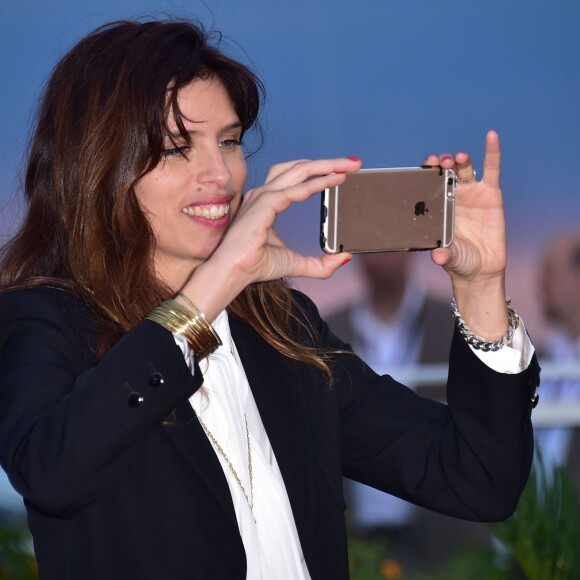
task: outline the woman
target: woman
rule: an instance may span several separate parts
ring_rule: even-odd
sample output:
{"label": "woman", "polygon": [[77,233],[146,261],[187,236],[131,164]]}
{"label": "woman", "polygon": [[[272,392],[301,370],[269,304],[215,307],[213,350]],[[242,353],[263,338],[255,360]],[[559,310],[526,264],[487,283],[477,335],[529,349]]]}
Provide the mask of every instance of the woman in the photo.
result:
{"label": "woman", "polygon": [[378,377],[331,334],[309,299],[288,289],[284,276],[328,277],[351,257],[345,254],[317,258],[300,256],[285,246],[272,229],[277,215],[292,205],[341,182],[362,164],[355,158],[289,162],[272,168],[264,185],[242,195],[246,172],[241,139],[256,123],[262,85],[248,69],[220,53],[197,26],[182,22],[118,22],[102,27],[76,45],[57,66],[47,86],[31,146],[26,177],[27,215],[19,232],[3,252],[0,305],[0,417],[2,465],[26,502],[41,578],[171,579],[348,578],[341,478],[344,474],[439,511],[469,519],[498,520],[512,513],[529,471],[532,445],[530,414],[539,372],[518,317],[506,309],[504,284],[505,244],[497,134],[488,133],[483,181],[475,182],[471,158],[465,153],[426,160],[456,170],[459,180],[455,244],[433,252],[434,261],[449,271],[459,312],[482,342],[497,341],[498,352],[477,353],[457,330],[452,346],[447,406],[422,399],[388,377]]}

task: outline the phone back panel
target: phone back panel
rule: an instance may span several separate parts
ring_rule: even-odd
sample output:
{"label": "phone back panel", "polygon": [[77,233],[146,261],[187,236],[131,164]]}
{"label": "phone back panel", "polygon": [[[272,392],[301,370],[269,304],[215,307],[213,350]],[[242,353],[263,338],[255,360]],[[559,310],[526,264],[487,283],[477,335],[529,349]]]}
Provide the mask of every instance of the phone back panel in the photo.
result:
{"label": "phone back panel", "polygon": [[345,182],[339,186],[325,190],[323,194],[321,222],[321,246],[326,253],[334,253],[342,251],[357,252],[424,250],[450,245],[453,238],[453,216],[455,188],[453,171],[442,171],[438,168],[367,169],[348,175]]}

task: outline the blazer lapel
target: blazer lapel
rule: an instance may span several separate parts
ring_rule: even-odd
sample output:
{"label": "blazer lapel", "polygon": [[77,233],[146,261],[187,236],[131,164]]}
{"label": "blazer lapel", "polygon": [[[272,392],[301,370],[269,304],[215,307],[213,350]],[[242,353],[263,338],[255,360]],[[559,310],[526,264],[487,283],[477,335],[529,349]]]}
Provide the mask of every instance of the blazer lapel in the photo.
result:
{"label": "blazer lapel", "polygon": [[230,317],[230,328],[254,398],[285,483],[297,527],[301,536],[307,533],[308,527],[307,523],[309,491],[308,483],[311,479],[308,475],[312,467],[312,462],[310,424],[304,397],[305,373],[296,363],[279,353],[248,325]]}
{"label": "blazer lapel", "polygon": [[211,444],[201,426],[189,402],[185,401],[176,410],[176,419],[174,423],[165,427],[165,433],[170,441],[184,457],[196,472],[198,476],[206,485],[208,490],[236,528],[238,527],[236,516],[228,485],[220,463]]}

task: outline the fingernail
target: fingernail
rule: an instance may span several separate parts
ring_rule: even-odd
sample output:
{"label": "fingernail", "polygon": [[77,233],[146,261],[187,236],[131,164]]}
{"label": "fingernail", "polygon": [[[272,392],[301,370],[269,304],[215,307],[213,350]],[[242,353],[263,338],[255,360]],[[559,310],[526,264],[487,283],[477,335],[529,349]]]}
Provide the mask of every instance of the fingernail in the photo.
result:
{"label": "fingernail", "polygon": [[450,155],[445,155],[441,157],[441,161],[452,160],[453,160],[452,156]]}
{"label": "fingernail", "polygon": [[349,257],[347,258],[341,263],[341,267],[349,263],[352,259],[353,258]]}
{"label": "fingernail", "polygon": [[350,156],[346,158],[352,161],[356,162],[360,161],[359,157],[355,156]]}

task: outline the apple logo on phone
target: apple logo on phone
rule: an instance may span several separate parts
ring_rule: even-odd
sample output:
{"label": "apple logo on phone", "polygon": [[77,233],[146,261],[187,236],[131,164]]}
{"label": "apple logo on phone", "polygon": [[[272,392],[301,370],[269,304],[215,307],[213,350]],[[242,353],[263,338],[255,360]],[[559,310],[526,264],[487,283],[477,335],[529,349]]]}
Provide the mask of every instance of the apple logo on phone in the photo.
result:
{"label": "apple logo on phone", "polygon": [[430,211],[428,209],[426,206],[425,202],[421,201],[415,204],[415,212],[414,212],[416,216],[423,215]]}

